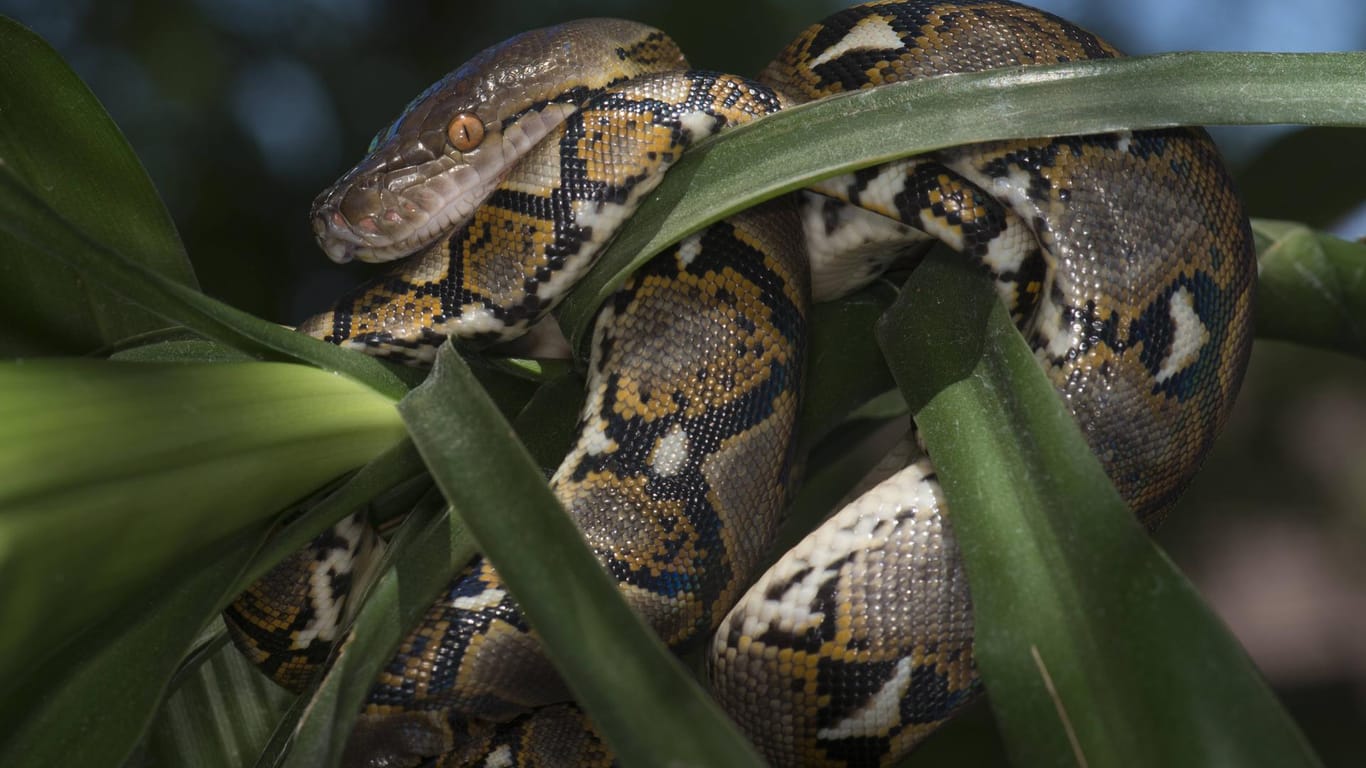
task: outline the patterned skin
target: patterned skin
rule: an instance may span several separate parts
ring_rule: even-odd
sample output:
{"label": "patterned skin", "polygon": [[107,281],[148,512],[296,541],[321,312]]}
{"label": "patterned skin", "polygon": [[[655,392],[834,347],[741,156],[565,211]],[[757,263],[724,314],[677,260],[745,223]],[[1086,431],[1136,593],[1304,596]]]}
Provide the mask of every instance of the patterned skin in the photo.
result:
{"label": "patterned skin", "polygon": [[[629,600],[676,649],[711,640],[710,672],[715,696],[775,765],[873,765],[894,762],[975,695],[971,601],[931,463],[908,443],[895,467],[761,576],[754,573],[780,516],[790,467],[808,289],[806,250],[821,301],[870,280],[886,260],[865,247],[940,239],[985,269],[1117,487],[1143,521],[1155,526],[1186,483],[1227,416],[1247,359],[1254,265],[1247,221],[1209,139],[1201,130],[1173,129],[991,144],[949,150],[825,181],[801,196],[801,221],[788,200],[766,204],[688,238],[638,272],[599,312],[579,435],[551,485]],[[996,0],[908,1],[850,7],[803,32],[765,71],[760,82],[681,69],[676,49],[656,30],[612,21],[610,45],[558,44],[555,29],[522,35],[463,66],[459,81],[490,82],[505,60],[514,63],[493,106],[472,105],[454,75],[420,97],[375,143],[372,154],[315,203],[315,226],[326,251],[375,259],[409,248],[418,252],[299,328],[303,332],[362,351],[422,363],[448,335],[474,346],[521,334],[552,307],[684,148],[706,135],[797,102],[898,80],[991,68],[1119,55],[1096,37],[1046,13]],[[593,765],[612,759],[559,681],[490,565],[478,560],[454,580],[376,682],[347,752],[351,765],[415,765],[436,756],[442,765]],[[312,558],[293,561],[252,592],[228,613],[240,641],[280,679],[301,677],[299,638],[329,638],[321,615],[340,616],[346,578],[335,533]],[[456,184],[439,176],[491,142],[510,163],[477,203],[445,201]],[[416,178],[460,213],[441,233],[424,235],[391,185]],[[556,84],[540,77],[532,45],[606,53],[582,78],[555,67]],[[276,608],[270,590],[298,604],[303,582],[327,587],[312,609]],[[660,74],[608,70],[636,57]],[[563,27],[571,42],[592,36],[591,26]]]}

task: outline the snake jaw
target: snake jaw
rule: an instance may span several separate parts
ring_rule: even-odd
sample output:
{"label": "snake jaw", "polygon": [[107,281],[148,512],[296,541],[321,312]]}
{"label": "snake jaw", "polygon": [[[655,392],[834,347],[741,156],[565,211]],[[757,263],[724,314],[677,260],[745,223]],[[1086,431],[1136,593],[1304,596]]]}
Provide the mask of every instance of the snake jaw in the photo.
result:
{"label": "snake jaw", "polygon": [[315,200],[310,221],[319,246],[337,264],[355,260],[381,262],[402,258],[426,246],[463,224],[504,175],[499,162],[471,162],[472,158],[441,154],[420,163],[397,166],[376,153],[352,170]]}
{"label": "snake jaw", "polygon": [[[310,219],[318,243],[333,261],[386,262],[407,256],[458,230],[522,156],[558,127],[584,100],[616,80],[659,67],[658,59],[683,65],[682,54],[662,34],[636,23],[611,20],[585,20],[550,29],[532,30],[482,52],[417,96],[392,123],[374,138],[368,156],[315,200]],[[561,86],[565,76],[559,70],[573,68],[579,59],[598,59],[608,55],[617,67],[567,92]],[[573,40],[564,63],[547,62],[543,54],[548,39]],[[469,118],[479,129],[478,139],[450,139],[454,118]],[[651,45],[637,46],[641,40],[653,41]]]}
{"label": "snake jaw", "polygon": [[313,227],[317,241],[322,249],[333,262],[340,264],[348,263],[354,259],[354,244],[346,241],[341,233],[349,231],[350,227],[349,223],[340,212],[335,211],[330,214],[316,214],[313,219]]}
{"label": "snake jaw", "polygon": [[344,263],[357,259],[367,262],[385,262],[405,257],[450,234],[465,223],[523,155],[561,125],[576,109],[576,105],[550,103],[528,110],[505,132],[499,122],[489,121],[481,147],[461,153],[425,131],[405,141],[402,133],[391,137],[314,200],[311,219],[317,243],[333,262]]}

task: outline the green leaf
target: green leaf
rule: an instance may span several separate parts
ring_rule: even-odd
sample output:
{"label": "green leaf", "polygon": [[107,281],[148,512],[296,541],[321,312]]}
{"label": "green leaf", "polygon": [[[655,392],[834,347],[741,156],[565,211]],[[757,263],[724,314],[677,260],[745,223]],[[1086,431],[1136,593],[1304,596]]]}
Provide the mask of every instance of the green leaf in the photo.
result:
{"label": "green leaf", "polygon": [[[120,132],[93,95],[50,46],[18,23],[0,16],[0,171],[97,241],[135,257],[145,267],[171,281],[193,288],[196,281],[169,215],[138,160]],[[36,248],[12,240],[0,243],[0,285],[4,293],[0,318],[6,330],[0,337],[0,355],[84,353],[144,331],[164,327],[167,323]],[[6,207],[5,218],[23,215]]]}
{"label": "green leaf", "polygon": [[[276,712],[282,693],[255,669],[237,671],[246,662],[235,648],[223,647],[214,655],[234,657],[226,672],[199,670],[197,658],[187,662],[190,668],[176,667],[201,625],[217,615],[229,602],[268,567],[333,522],[422,467],[410,442],[405,441],[380,456],[258,548],[253,534],[239,543],[220,543],[208,564],[191,561],[192,575],[167,574],[163,582],[179,586],[169,590],[157,583],[145,595],[81,634],[76,641],[42,663],[23,684],[0,698],[0,717],[15,725],[12,738],[0,741],[0,759],[7,765],[117,765],[139,737],[174,671],[177,677],[188,675],[201,689],[192,696],[217,695],[218,705],[197,715],[172,699],[163,708],[142,760],[154,764],[182,765],[207,759],[174,762],[169,754],[187,748],[181,728],[210,729],[226,740],[240,735],[255,742],[258,732],[242,733],[243,724],[217,717],[223,708],[260,706],[253,713]],[[63,735],[79,728],[83,738],[72,741]],[[6,760],[6,754],[25,756]]]}
{"label": "green leaf", "polygon": [[238,592],[244,590],[261,577],[272,567],[306,545],[326,529],[400,484],[423,475],[426,470],[411,441],[404,438],[363,467],[333,492],[287,523],[282,529],[275,531],[238,583]]}
{"label": "green leaf", "polygon": [[252,763],[267,744],[277,722],[283,717],[294,697],[261,674],[226,638],[226,628],[217,620],[215,638],[206,649],[206,657],[178,679],[158,712],[156,722],[150,727],[146,746],[136,764],[150,768],[179,768],[192,765],[198,768],[238,768]]}
{"label": "green leaf", "polygon": [[[7,674],[5,691],[0,692],[0,715],[7,725],[0,739],[0,764],[14,768],[46,768],[50,766],[113,766],[121,764],[136,743],[153,714],[166,685],[206,618],[222,606],[227,590],[250,557],[259,536],[253,534],[220,544],[217,550],[181,568],[167,571],[165,582],[148,586],[141,598],[81,634],[58,654],[44,660],[32,653],[22,659],[4,655],[4,661],[24,664],[24,678]],[[59,551],[48,556],[53,563],[64,555]]]}
{"label": "green leaf", "polygon": [[5,257],[0,263],[6,292],[5,311],[14,315],[5,325],[11,330],[0,350],[14,355],[88,350],[176,323],[244,351],[270,359],[300,361],[345,373],[398,400],[409,388],[379,361],[303,336],[220,303],[199,293],[170,219],[137,160],[101,106],[50,47],[17,23],[0,17],[0,207]]}
{"label": "green leaf", "polygon": [[1257,289],[1256,327],[1258,338],[1278,339],[1366,358],[1366,244],[1349,242],[1292,222],[1257,220],[1252,223],[1259,254],[1259,277]]}
{"label": "green leaf", "polygon": [[538,469],[450,345],[441,349],[431,377],[399,405],[419,449],[442,490],[518,600],[524,614],[543,639],[549,657],[625,765],[760,765],[750,746],[677,661],[628,606],[547,487]]}
{"label": "green leaf", "polygon": [[102,285],[162,317],[235,348],[269,359],[304,362],[349,376],[396,400],[406,393],[408,386],[389,368],[375,358],[308,337],[218,302],[191,288],[171,280],[82,232],[31,190],[17,176],[0,165],[0,209],[7,212],[0,220],[0,230],[7,233],[18,243],[70,265],[86,280]]}
{"label": "green leaf", "polygon": [[584,351],[597,307],[630,273],[669,244],[741,209],[828,177],[902,157],[974,142],[1181,125],[1298,123],[1366,126],[1366,53],[1302,54],[1181,53],[988,71],[892,84],[795,107],[724,133],[693,147],[671,170],[560,309],[559,319],[576,352]]}
{"label": "green leaf", "polygon": [[896,298],[897,291],[887,282],[879,282],[838,301],[818,304],[811,309],[806,382],[802,397],[798,431],[803,445],[808,447],[827,434],[860,406],[895,386],[886,367],[872,331],[877,320]]}
{"label": "green leaf", "polygon": [[182,338],[149,343],[118,350],[109,355],[108,359],[123,362],[146,362],[161,363],[174,362],[203,363],[226,362],[252,362],[253,358],[245,353],[233,348],[214,342],[197,338]]}
{"label": "green leaf", "polygon": [[578,416],[584,401],[584,379],[577,374],[569,373],[552,380],[541,386],[513,422],[515,431],[540,468],[549,475],[557,468],[568,451],[576,432]]}
{"label": "green leaf", "polygon": [[404,435],[392,401],[358,383],[305,366],[257,363],[189,364],[116,363],[97,361],[48,361],[0,364],[0,614],[7,618],[0,627],[0,695],[38,660],[59,648],[64,640],[104,616],[175,563],[227,537],[261,523],[304,494],[383,451]]}
{"label": "green leaf", "polygon": [[[77,765],[117,762],[140,733],[166,680],[211,607],[350,504],[339,501],[307,515],[249,564],[252,526],[307,490],[374,455],[401,434],[389,403],[337,376],[240,373],[263,366],[142,366],[61,365],[0,369],[0,497],[0,722],[0,764]],[[1074,759],[1037,681],[1042,659],[1092,765],[1171,754],[1302,762],[1301,746],[1240,654],[1160,557],[1105,500],[1099,549],[1077,566],[1066,537],[1051,536],[1056,486],[1099,488],[1092,471],[1055,463],[1078,454],[1052,416],[1040,423],[1045,458],[1021,457],[1014,435],[1034,435],[1039,374],[1015,394],[1000,374],[1022,360],[1000,333],[976,343],[960,332],[917,371],[948,368],[956,383],[926,392],[908,384],[938,460],[961,525],[973,529],[975,477],[944,439],[948,417],[965,424],[991,486],[1009,469],[1026,478],[1000,532],[979,521],[973,535],[1022,559],[993,562],[994,548],[968,557],[1006,583],[978,611],[990,628],[982,658],[1003,656],[1005,674],[983,661],[1009,734],[1023,756]],[[600,300],[625,273],[667,243],[755,201],[843,171],[966,141],[1196,122],[1308,122],[1362,125],[1364,55],[1183,54],[948,78],[870,92],[780,115],[691,151],[564,311],[579,341]],[[83,351],[171,321],[262,358],[306,361],[356,379],[396,400],[407,388],[386,366],[238,312],[197,293],[161,204],[109,120],[50,49],[16,24],[0,24],[0,245],[0,278],[8,307],[38,321],[2,342],[9,353],[57,348]],[[424,454],[491,551],[573,685],[627,759],[750,760],[743,746],[633,617],[581,545],[530,463],[448,349],[444,373],[403,405]],[[428,504],[399,531],[383,574],[358,617],[355,636],[298,719],[289,718],[264,758],[302,767],[334,761],[369,682],[409,625],[471,551],[457,524]],[[564,391],[499,395],[547,463],[564,428],[541,419]],[[411,448],[399,447],[356,477],[350,499],[366,496],[413,468]],[[825,430],[878,388],[844,390],[835,381],[808,418]],[[1304,327],[1285,332],[1360,351],[1359,332],[1334,337],[1330,322],[1290,319]],[[222,360],[223,349],[200,341],[129,354]],[[1179,741],[1197,731],[1206,737],[1231,721],[1238,732],[1212,745]],[[819,492],[829,494],[852,475],[836,462]],[[1138,626],[1094,622],[1107,614],[1157,617]],[[182,578],[175,565],[210,550],[218,553]],[[1011,610],[1040,613],[1014,639]],[[92,314],[68,325],[53,313],[69,304]],[[295,421],[317,409],[340,421],[327,427]],[[1348,276],[1351,263],[1323,255],[1335,277]],[[1132,670],[1111,668],[1128,653],[1143,656]],[[1165,621],[1181,629],[1181,641],[1152,629]],[[1018,638],[1034,642],[1040,653],[1022,660]],[[1000,310],[982,305],[979,323],[997,322]],[[1329,314],[1356,307],[1351,288]],[[1016,431],[983,446],[1004,420]],[[1315,283],[1288,281],[1287,301]],[[143,590],[151,578],[168,578],[170,589]],[[575,580],[558,571],[560,557],[572,560]],[[1159,736],[1127,753],[1135,734]],[[1058,575],[1086,574],[1076,590]],[[1153,607],[1151,591],[1177,604]],[[451,390],[471,398],[452,408]],[[1118,731],[1116,712],[1133,718]],[[348,408],[370,414],[353,423]]]}
{"label": "green leaf", "polygon": [[977,624],[975,652],[990,700],[1014,759],[1023,765],[1312,766],[1318,763],[1241,648],[1141,528],[1113,487],[989,284],[967,265],[947,257],[931,259],[916,271],[879,331],[879,339],[933,458],[964,555]]}

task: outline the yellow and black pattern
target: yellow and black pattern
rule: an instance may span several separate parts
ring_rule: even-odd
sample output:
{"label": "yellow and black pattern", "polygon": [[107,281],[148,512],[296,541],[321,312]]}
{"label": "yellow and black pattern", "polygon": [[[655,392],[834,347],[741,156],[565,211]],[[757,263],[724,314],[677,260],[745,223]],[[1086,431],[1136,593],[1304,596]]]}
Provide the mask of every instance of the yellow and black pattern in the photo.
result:
{"label": "yellow and black pattern", "polygon": [[[795,211],[784,201],[753,209],[692,236],[644,267],[605,305],[595,327],[595,341],[578,438],[551,483],[556,494],[631,603],[674,648],[706,639],[752,577],[779,520],[790,467],[809,289],[800,256]],[[472,721],[515,721],[515,728],[543,728],[539,718],[521,719],[528,711],[570,698],[493,569],[480,560],[458,577],[405,641],[372,690],[361,718],[363,734],[399,726],[412,736],[405,754],[427,756],[425,744],[464,743],[454,734],[496,736]],[[393,749],[392,736],[352,740],[353,760],[362,764],[378,747]],[[624,514],[636,522],[624,528]],[[692,383],[680,391],[680,378]]]}
{"label": "yellow and black pattern", "polygon": [[[968,585],[932,466],[910,439],[897,446],[846,506],[770,568],[722,623],[709,658],[713,693],[774,765],[870,765],[902,755],[973,698],[976,692],[972,642],[973,626]],[[755,689],[767,692],[761,702],[752,705]]]}
{"label": "yellow and black pattern", "polygon": [[[1209,138],[1197,129],[1175,129],[975,146],[938,153],[932,160],[825,181],[816,189],[928,231],[990,270],[1026,335],[1113,481],[1143,521],[1155,525],[1190,478],[1231,407],[1249,349],[1253,257],[1246,219]],[[715,638],[710,666],[715,695],[775,765],[867,765],[894,762],[970,698],[975,688],[970,601],[931,465],[922,459],[840,512],[772,568],[735,607]],[[1032,10],[999,2],[874,4],[852,8],[805,32],[765,73],[772,83],[809,99],[910,76],[1117,55],[1111,47],[1067,23]],[[776,720],[789,724],[778,734],[765,727]],[[755,688],[771,694],[756,705]],[[899,172],[907,183],[885,183]]]}
{"label": "yellow and black pattern", "polygon": [[638,77],[601,92],[585,108],[572,114],[527,154],[475,212],[468,223],[400,265],[388,275],[345,296],[329,312],[306,321],[299,330],[331,342],[413,362],[428,362],[441,340],[453,335],[474,346],[515,337],[551,310],[577,278],[591,266],[599,250],[692,142],[729,125],[779,110],[779,101],[770,89],[742,78],[703,72],[676,72]]}
{"label": "yellow and black pattern", "polygon": [[[1035,317],[1024,330],[1118,489],[1144,522],[1155,526],[1187,484],[1232,405],[1249,349],[1251,294],[1255,272],[1248,224],[1214,147],[1203,131],[1181,128],[1100,136],[1066,137],[1041,145],[1013,141],[955,154],[948,164],[977,185],[1006,186],[1006,179],[1015,180],[1014,206],[1050,256],[1054,274]],[[1122,177],[1133,197],[1125,196],[1121,212],[1108,182]],[[1123,414],[1145,414],[1141,421]]]}
{"label": "yellow and black pattern", "polygon": [[[1018,324],[1034,314],[1048,268],[1036,238],[1013,209],[991,197],[937,161],[922,159],[909,159],[871,168],[814,184],[810,189],[829,198],[829,203],[869,211],[927,234],[934,240],[943,243],[985,268],[994,278],[1000,296]],[[835,254],[829,269],[838,269],[848,256]],[[855,284],[841,284],[840,291],[852,290]],[[880,270],[866,274],[868,280],[881,274]],[[823,269],[824,265],[816,262],[812,269]],[[816,300],[828,298],[817,292]]]}
{"label": "yellow and black pattern", "polygon": [[347,598],[376,551],[379,539],[362,514],[355,514],[316,537],[306,548],[295,553],[246,590],[222,614],[231,639],[246,656],[280,685],[294,692],[302,689],[319,665],[325,663],[333,642],[340,637],[345,625]]}
{"label": "yellow and black pattern", "polygon": [[[647,26],[623,20],[591,19],[525,32],[481,52],[416,97],[392,124],[378,133],[363,160],[313,202],[313,227],[325,252],[336,261],[388,261],[411,254],[451,235],[500,182],[509,167],[588,101],[611,86],[648,73],[680,71],[688,66],[679,48],[664,34]],[[462,127],[453,138],[452,126]]]}
{"label": "yellow and black pattern", "polygon": [[[674,648],[710,640],[713,692],[774,765],[876,765],[894,762],[975,695],[971,601],[932,465],[910,442],[869,488],[761,576],[755,573],[781,513],[790,472],[808,300],[831,298],[873,278],[897,255],[913,255],[930,239],[944,242],[987,271],[1117,487],[1144,521],[1155,525],[1184,486],[1227,416],[1247,359],[1254,266],[1248,223],[1210,140],[1199,130],[1172,129],[990,144],[948,150],[821,182],[799,198],[765,204],[689,237],[639,271],[600,311],[577,438],[551,484],[628,600]],[[376,142],[371,154],[315,205],[315,228],[330,255],[374,257],[413,239],[403,201],[383,200],[373,179],[409,171],[453,199],[484,183],[458,184],[443,173],[486,149],[509,166],[455,222],[383,278],[350,294],[299,330],[335,343],[420,364],[447,336],[475,345],[518,335],[552,308],[672,163],[696,139],[795,102],[916,77],[1119,55],[1111,46],[1057,17],[1002,0],[899,1],[851,7],[804,31],[755,81],[681,69],[681,56],[661,32],[611,21],[578,77],[559,65],[525,66],[557,31],[530,32],[507,43],[508,70],[496,46],[420,97]],[[377,681],[347,749],[351,765],[599,765],[612,759],[553,671],[492,567],[478,560],[461,574],[408,638]],[[311,612],[272,606],[273,593],[298,602],[297,579],[264,581],[244,597],[237,629],[258,662],[296,677],[306,669],[295,641]],[[407,142],[430,146],[442,129],[455,150],[436,170],[404,170]],[[497,79],[506,87],[476,105],[464,80]],[[593,35],[582,23],[557,29],[579,44]],[[609,74],[626,59],[660,73]],[[555,70],[564,99],[538,73]],[[291,645],[262,643],[260,635],[291,638]]]}
{"label": "yellow and black pattern", "polygon": [[[795,214],[787,203],[774,203],[717,224],[679,244],[674,252],[645,266],[604,307],[595,327],[595,345],[579,437],[551,483],[595,552],[668,644],[681,648],[711,632],[750,577],[777,524],[786,487],[802,364],[809,290],[796,235]],[[620,517],[628,511],[642,522],[625,532]]]}

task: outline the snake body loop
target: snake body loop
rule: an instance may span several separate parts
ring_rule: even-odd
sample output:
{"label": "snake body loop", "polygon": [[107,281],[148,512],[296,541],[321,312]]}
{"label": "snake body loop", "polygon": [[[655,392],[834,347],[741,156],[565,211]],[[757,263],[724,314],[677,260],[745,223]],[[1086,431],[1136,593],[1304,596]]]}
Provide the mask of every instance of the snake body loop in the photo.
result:
{"label": "snake body loop", "polygon": [[[1200,130],[1174,129],[976,145],[909,159],[822,182],[798,197],[769,202],[688,237],[641,270],[599,310],[578,434],[551,485],[629,601],[676,649],[709,642],[713,693],[774,765],[873,765],[894,762],[975,695],[971,601],[932,465],[909,437],[858,497],[762,574],[756,573],[780,517],[790,480],[808,301],[835,297],[875,278],[890,259],[935,238],[986,270],[1118,489],[1142,520],[1155,526],[1188,481],[1227,415],[1247,358],[1254,263],[1247,221],[1209,138]],[[804,31],[756,80],[683,69],[681,56],[661,32],[623,22],[579,23],[523,35],[481,54],[419,98],[374,143],[371,154],[315,203],[314,226],[330,255],[379,259],[417,248],[416,253],[299,327],[302,332],[362,351],[422,363],[447,336],[475,346],[519,335],[548,313],[684,149],[704,136],[796,103],[912,77],[1119,55],[1101,39],[1051,15],[1000,0],[904,0],[851,7]],[[492,567],[480,559],[458,575],[375,683],[348,749],[348,765],[414,765],[436,756],[442,765],[594,765],[612,758],[554,673]],[[355,555],[371,546],[371,535],[354,519],[332,531],[237,602],[227,615],[239,643],[282,682],[298,684],[309,668],[307,640],[335,638]]]}

